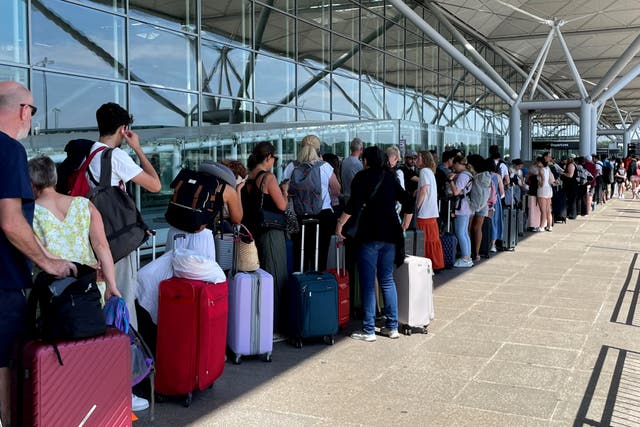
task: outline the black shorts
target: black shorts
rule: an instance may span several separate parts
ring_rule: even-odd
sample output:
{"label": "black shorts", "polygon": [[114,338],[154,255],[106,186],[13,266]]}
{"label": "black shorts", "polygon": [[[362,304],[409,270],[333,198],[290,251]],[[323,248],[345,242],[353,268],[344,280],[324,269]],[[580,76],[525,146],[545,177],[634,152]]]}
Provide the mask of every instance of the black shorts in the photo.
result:
{"label": "black shorts", "polygon": [[17,338],[25,331],[26,313],[26,299],[23,290],[0,290],[0,368],[8,367],[13,347]]}

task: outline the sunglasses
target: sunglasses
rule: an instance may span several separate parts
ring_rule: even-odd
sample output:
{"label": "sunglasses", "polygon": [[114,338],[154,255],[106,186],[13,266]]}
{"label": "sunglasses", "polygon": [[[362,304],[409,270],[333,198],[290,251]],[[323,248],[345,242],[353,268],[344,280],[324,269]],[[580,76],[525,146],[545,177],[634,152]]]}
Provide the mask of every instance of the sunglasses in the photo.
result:
{"label": "sunglasses", "polygon": [[30,104],[22,103],[21,102],[20,107],[29,106],[31,109],[31,115],[32,117],[36,115],[37,111],[38,110],[36,106]]}
{"label": "sunglasses", "polygon": [[274,160],[274,164],[278,164],[277,163],[279,159],[279,157],[275,155],[271,155],[271,156]]}

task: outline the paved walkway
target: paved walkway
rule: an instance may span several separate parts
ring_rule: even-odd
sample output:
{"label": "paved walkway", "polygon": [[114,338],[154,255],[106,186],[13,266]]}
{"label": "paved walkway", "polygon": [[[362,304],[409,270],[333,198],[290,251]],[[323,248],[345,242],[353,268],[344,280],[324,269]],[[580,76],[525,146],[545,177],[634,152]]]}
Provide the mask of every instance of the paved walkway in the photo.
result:
{"label": "paved walkway", "polygon": [[277,343],[272,364],[251,359],[238,366],[227,364],[224,373],[211,390],[195,395],[191,408],[183,408],[178,402],[157,405],[155,424],[142,419],[134,426],[235,426],[294,425],[344,426],[355,425],[500,426],[640,425],[640,314],[636,314],[639,291],[640,251],[640,201],[613,200],[591,216],[555,226],[552,233],[529,233],[513,252],[500,253],[468,270],[447,271],[434,277],[436,318],[428,335],[413,335],[395,340],[379,337],[376,343],[358,342],[345,337],[338,340],[334,346],[308,345],[301,350]]}

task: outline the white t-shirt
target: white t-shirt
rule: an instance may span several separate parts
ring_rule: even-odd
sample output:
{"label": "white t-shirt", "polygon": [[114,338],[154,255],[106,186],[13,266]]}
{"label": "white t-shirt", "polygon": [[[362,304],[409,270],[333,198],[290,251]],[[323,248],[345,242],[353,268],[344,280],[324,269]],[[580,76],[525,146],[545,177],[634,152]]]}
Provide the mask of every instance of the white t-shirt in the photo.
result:
{"label": "white t-shirt", "polygon": [[[329,192],[329,181],[333,173],[333,167],[328,163],[323,161],[323,163],[320,168],[321,184],[322,209],[331,209],[331,200]],[[285,168],[283,172],[283,179],[289,180],[293,171],[294,167],[294,162],[290,162]]]}
{"label": "white t-shirt", "polygon": [[437,195],[437,186],[435,176],[431,169],[425,167],[420,170],[419,176],[418,193],[423,186],[427,186],[427,190],[426,195],[420,207],[418,207],[417,216],[422,219],[436,218],[439,217]]}
{"label": "white t-shirt", "polygon": [[405,189],[405,185],[404,174],[402,170],[398,169],[396,169],[396,175],[402,188]]}
{"label": "white t-shirt", "polygon": [[[124,185],[144,170],[141,167],[135,163],[133,159],[125,152],[119,148],[115,148],[112,153],[112,158],[111,163],[112,167],[111,184],[113,186],[118,186],[121,181]],[[101,157],[104,151],[102,151],[93,158],[89,166],[89,169],[94,178],[98,181],[100,180],[101,164]],[[91,152],[103,146],[108,148],[108,146],[100,142],[95,142],[91,148]],[[90,188],[94,188],[95,186],[91,180],[89,179]]]}

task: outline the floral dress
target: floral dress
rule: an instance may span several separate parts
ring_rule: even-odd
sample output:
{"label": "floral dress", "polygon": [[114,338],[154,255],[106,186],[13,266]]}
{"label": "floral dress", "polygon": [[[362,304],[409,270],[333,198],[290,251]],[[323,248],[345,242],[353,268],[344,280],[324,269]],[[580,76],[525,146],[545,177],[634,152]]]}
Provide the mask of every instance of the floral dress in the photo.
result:
{"label": "floral dress", "polygon": [[70,204],[65,218],[61,221],[52,212],[36,203],[33,224],[33,228],[36,235],[40,240],[45,248],[52,254],[71,261],[87,265],[95,265],[97,261],[92,249],[89,237],[90,220],[89,200],[83,197],[76,197]]}

